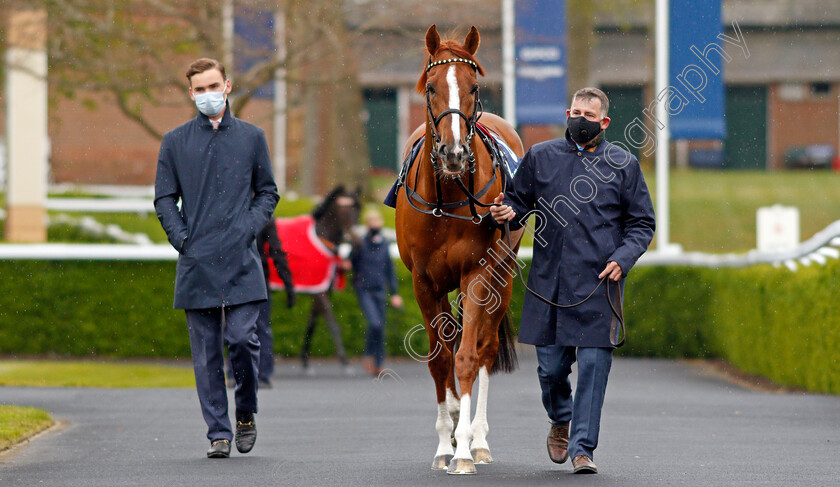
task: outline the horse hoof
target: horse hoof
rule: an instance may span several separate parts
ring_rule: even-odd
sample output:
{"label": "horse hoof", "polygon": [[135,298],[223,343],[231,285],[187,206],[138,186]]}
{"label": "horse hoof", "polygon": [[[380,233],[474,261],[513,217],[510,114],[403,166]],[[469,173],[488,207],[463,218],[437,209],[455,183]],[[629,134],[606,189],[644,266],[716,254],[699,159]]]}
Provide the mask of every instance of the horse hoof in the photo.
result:
{"label": "horse hoof", "polygon": [[454,456],[450,454],[444,455],[439,455],[435,457],[432,463],[431,470],[446,470],[450,461]]}
{"label": "horse hoof", "polygon": [[485,448],[472,449],[471,452],[475,464],[490,464],[494,462],[489,450]]}
{"label": "horse hoof", "polygon": [[475,464],[472,460],[464,458],[453,458],[450,463],[446,474],[460,475],[464,475],[475,474],[476,472]]}

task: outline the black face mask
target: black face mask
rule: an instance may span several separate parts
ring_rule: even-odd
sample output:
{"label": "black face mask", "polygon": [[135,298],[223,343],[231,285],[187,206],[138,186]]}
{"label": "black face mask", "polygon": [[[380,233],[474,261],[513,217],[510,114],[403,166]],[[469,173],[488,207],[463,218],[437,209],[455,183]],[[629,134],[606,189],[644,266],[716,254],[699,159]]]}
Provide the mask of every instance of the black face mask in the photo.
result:
{"label": "black face mask", "polygon": [[370,228],[369,231],[369,235],[372,237],[374,237],[380,234],[381,230],[381,228]]}
{"label": "black face mask", "polygon": [[572,117],[567,118],[567,125],[571,138],[577,143],[581,145],[585,144],[595,138],[601,131],[601,127],[600,122],[594,122],[589,120],[582,116]]}

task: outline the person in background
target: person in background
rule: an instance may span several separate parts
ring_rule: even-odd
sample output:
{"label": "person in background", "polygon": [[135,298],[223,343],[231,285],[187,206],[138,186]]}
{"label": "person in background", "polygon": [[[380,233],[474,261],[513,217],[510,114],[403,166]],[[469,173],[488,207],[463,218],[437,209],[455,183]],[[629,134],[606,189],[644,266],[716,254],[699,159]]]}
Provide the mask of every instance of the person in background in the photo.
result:
{"label": "person in background", "polygon": [[[272,388],[271,379],[274,370],[273,335],[271,324],[272,295],[269,280],[271,262],[284,285],[287,297],[286,302],[288,308],[292,308],[296,301],[296,296],[287,257],[277,233],[276,221],[273,217],[257,236],[257,246],[260,254],[267,292],[269,298],[260,304],[259,316],[257,322],[257,336],[260,343],[260,353],[258,377],[259,388],[266,389]],[[231,388],[235,386],[232,368],[229,361],[227,361],[227,385]]]}
{"label": "person in background", "polygon": [[378,375],[381,371],[385,355],[384,334],[386,315],[386,290],[390,297],[391,306],[401,309],[403,302],[399,294],[397,280],[389,252],[389,243],[380,232],[384,223],[382,215],[378,211],[369,210],[364,219],[367,229],[366,235],[354,246],[349,259],[353,270],[353,284],[360,306],[368,324],[366,335],[365,355],[363,361],[365,369],[368,373]]}

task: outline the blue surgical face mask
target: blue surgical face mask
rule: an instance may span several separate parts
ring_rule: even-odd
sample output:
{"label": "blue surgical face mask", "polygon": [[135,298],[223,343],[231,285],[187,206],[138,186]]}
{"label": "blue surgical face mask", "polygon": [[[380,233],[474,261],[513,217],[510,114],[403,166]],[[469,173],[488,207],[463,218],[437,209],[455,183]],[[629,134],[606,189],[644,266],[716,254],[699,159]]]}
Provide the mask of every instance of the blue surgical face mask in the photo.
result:
{"label": "blue surgical face mask", "polygon": [[203,114],[209,117],[212,117],[220,114],[225,109],[226,97],[223,90],[218,92],[207,92],[199,94],[194,94],[195,102],[197,109]]}

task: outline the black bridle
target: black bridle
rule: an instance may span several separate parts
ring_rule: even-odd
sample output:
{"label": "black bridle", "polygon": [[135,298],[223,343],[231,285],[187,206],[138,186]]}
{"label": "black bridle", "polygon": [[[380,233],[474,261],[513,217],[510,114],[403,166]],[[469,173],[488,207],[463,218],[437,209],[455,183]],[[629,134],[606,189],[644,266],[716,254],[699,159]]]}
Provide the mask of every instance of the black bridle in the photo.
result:
{"label": "black bridle", "polygon": [[[474,93],[474,108],[472,116],[468,117],[458,108],[450,108],[435,116],[432,110],[431,104],[429,87],[427,86],[425,94],[426,98],[427,112],[430,123],[430,127],[434,142],[433,149],[431,154],[432,162],[437,173],[437,151],[441,138],[438,128],[440,122],[445,116],[454,114],[462,118],[465,122],[468,132],[466,136],[466,149],[468,152],[468,160],[470,165],[467,169],[474,173],[475,168],[475,158],[471,148],[471,142],[476,132],[476,125],[483,112],[483,106],[479,94],[479,90],[477,86]],[[434,67],[444,64],[458,62],[468,64],[477,72],[478,68],[477,64],[471,60],[463,58],[451,58],[432,62],[430,56],[425,72],[426,74]]]}
{"label": "black bridle", "polygon": [[[423,199],[414,189],[409,187],[405,179],[406,198],[412,208],[422,213],[440,217],[444,216],[462,220],[469,220],[476,224],[482,223],[484,218],[490,214],[489,210],[481,215],[477,213],[476,207],[489,208],[503,205],[494,203],[485,204],[478,199],[487,193],[496,179],[496,167],[503,174],[500,167],[503,157],[495,146],[495,142],[481,130],[475,130],[483,108],[476,88],[473,116],[468,118],[460,109],[450,108],[435,116],[432,110],[429,90],[427,86],[426,93],[427,115],[433,144],[430,156],[434,171],[436,183],[436,203],[430,203]],[[468,199],[452,203],[443,203],[437,148],[441,138],[437,128],[441,120],[449,114],[457,115],[466,121],[468,132],[467,137],[468,163],[468,188],[459,177],[454,178],[455,183]],[[601,278],[598,284],[587,297],[577,303],[569,304],[556,303],[541,295],[527,285],[521,272],[517,272],[524,288],[542,302],[556,308],[569,309],[577,307],[588,301],[606,281],[606,290],[607,298],[613,317],[610,329],[610,341],[615,347],[620,347],[625,343],[626,332],[620,303],[617,307],[613,301],[612,287],[608,276]],[[496,148],[489,151],[493,160],[493,176],[478,194],[474,193],[474,173],[476,169],[475,156],[471,148],[471,141],[476,132],[488,148]],[[425,72],[439,65],[456,62],[466,63],[478,71],[476,63],[468,59],[460,58],[452,58],[432,62],[430,57]],[[443,210],[462,207],[469,205],[471,217],[451,213]],[[506,220],[503,230],[508,247],[512,250],[511,231]],[[620,288],[616,283],[615,288],[616,300],[620,301]],[[418,162],[415,174],[415,187],[418,179],[420,164]],[[433,209],[427,210],[418,207],[412,200]],[[502,176],[502,193],[506,188],[506,179]]]}
{"label": "black bridle", "polygon": [[[468,117],[459,108],[450,108],[435,116],[431,106],[430,91],[427,86],[426,92],[427,120],[432,138],[431,143],[430,157],[435,177],[436,198],[435,203],[428,202],[406,184],[406,194],[409,204],[417,211],[437,217],[446,217],[471,221],[476,224],[481,224],[490,211],[479,214],[475,207],[489,208],[495,204],[485,204],[478,199],[487,193],[497,179],[496,170],[501,167],[501,156],[497,150],[489,150],[493,161],[491,178],[477,194],[474,188],[474,174],[476,170],[476,159],[471,146],[472,140],[477,132],[487,147],[495,147],[494,142],[476,127],[483,111],[483,107],[477,87],[474,93],[474,108],[472,116]],[[456,115],[464,119],[467,129],[466,139],[468,187],[461,181],[461,176],[454,178],[455,183],[465,195],[467,199],[456,202],[443,203],[438,146],[442,139],[437,126],[446,115]],[[468,64],[477,72],[479,68],[474,61],[464,58],[450,58],[437,61],[432,61],[430,56],[425,72],[439,65],[457,62]],[[458,215],[447,211],[469,205],[471,216]],[[415,187],[418,179],[420,164],[417,164],[415,176]],[[412,200],[432,209],[428,210],[418,207]],[[506,180],[502,178],[504,192]]]}

